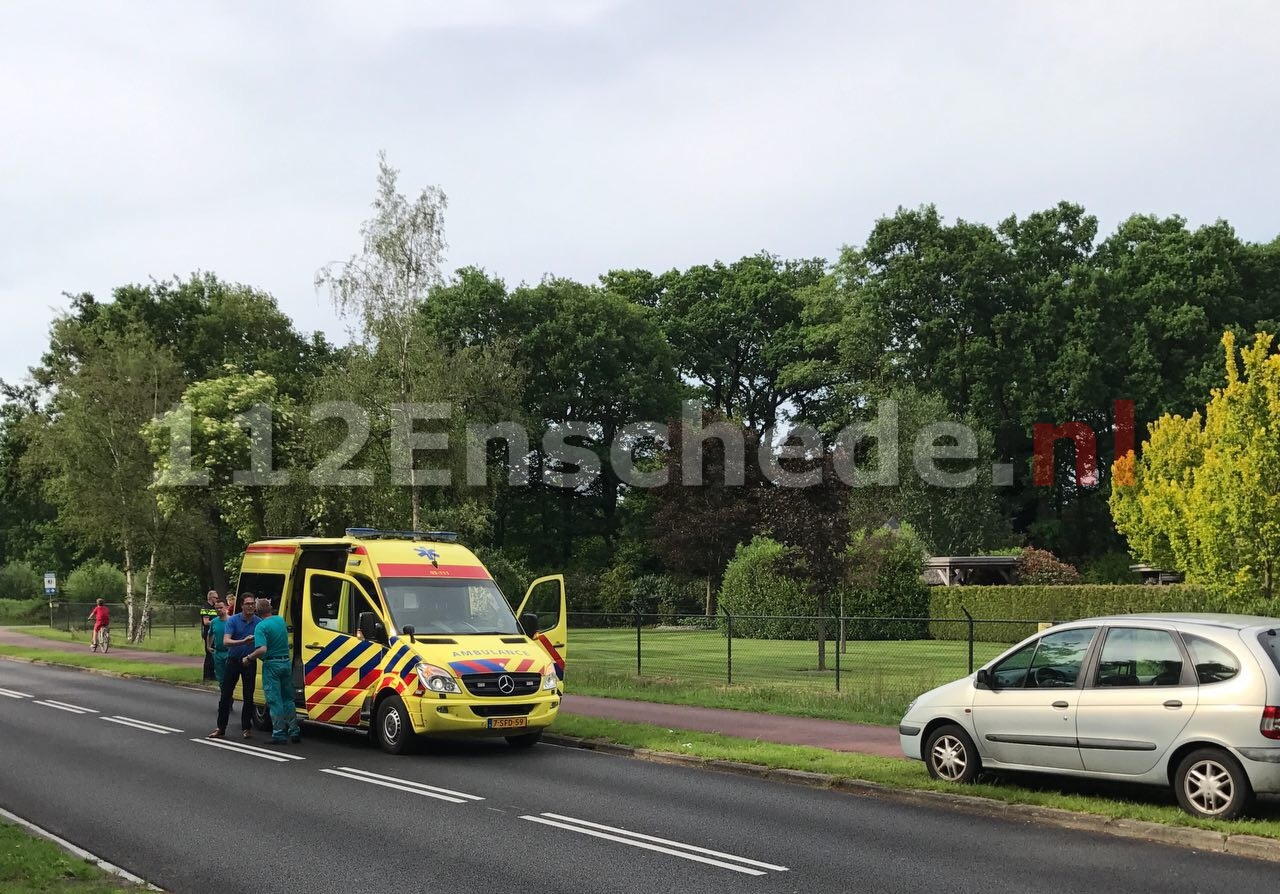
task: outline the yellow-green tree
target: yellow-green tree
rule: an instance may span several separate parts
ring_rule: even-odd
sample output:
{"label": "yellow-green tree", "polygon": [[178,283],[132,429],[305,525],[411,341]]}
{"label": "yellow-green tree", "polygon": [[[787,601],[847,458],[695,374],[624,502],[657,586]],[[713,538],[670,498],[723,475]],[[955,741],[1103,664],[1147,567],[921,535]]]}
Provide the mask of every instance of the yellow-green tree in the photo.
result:
{"label": "yellow-green tree", "polygon": [[1117,459],[1110,505],[1117,530],[1127,537],[1132,553],[1143,561],[1177,570],[1242,608],[1275,595],[1275,575],[1280,572],[1280,356],[1272,353],[1273,335],[1260,334],[1237,354],[1234,337],[1229,331],[1222,339],[1226,360],[1226,384],[1214,390],[1203,414],[1197,411],[1188,418],[1165,415],[1151,425],[1140,460],[1131,452]]}

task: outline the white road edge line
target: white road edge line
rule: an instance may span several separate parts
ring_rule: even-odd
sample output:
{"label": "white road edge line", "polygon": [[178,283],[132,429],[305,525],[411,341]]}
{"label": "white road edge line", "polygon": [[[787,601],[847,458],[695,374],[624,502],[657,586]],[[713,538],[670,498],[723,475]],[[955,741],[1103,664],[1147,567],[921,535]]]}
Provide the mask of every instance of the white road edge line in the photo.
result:
{"label": "white road edge line", "polygon": [[34,704],[57,709],[79,715],[90,713],[84,710],[48,701],[40,700],[34,700]]}
{"label": "white road edge line", "polygon": [[63,707],[64,708],[78,710],[85,713],[101,713],[94,709],[85,707],[50,699],[46,699],[47,703]]}
{"label": "white road edge line", "polygon": [[183,730],[165,727],[117,715],[118,716],[103,716],[99,719],[106,721],[128,726],[155,733],[161,734],[182,733]]}
{"label": "white road edge line", "polygon": [[766,875],[764,871],[701,856],[696,854],[657,845],[576,825],[563,823],[540,816],[522,815],[521,819],[538,823],[569,831],[613,841],[627,845],[670,855],[749,875],[757,876]]}
{"label": "white road edge line", "polygon": [[131,873],[85,850],[29,821],[0,807],[0,816],[24,828],[33,834],[51,841],[78,858],[93,863],[99,868],[137,885],[145,886],[149,891],[164,892],[162,889]]}
{"label": "white road edge line", "polygon": [[219,740],[212,740],[205,738],[193,738],[189,741],[234,751],[239,753],[270,760],[277,762],[287,762],[291,760],[302,760],[303,758],[290,755],[279,754],[268,751]]}
{"label": "white road edge line", "polygon": [[788,871],[787,867],[763,862],[680,842],[648,835],[621,828],[608,826],[576,818],[547,812],[541,815],[545,817],[644,840],[667,845],[712,856],[719,857],[764,869],[778,871]]}
{"label": "white road edge line", "polygon": [[322,769],[320,772],[361,782],[389,788],[405,792],[433,798],[455,804],[468,803],[463,799],[419,788],[406,783],[387,781],[382,779],[368,778],[364,776],[335,769]]}
{"label": "white road edge line", "polygon": [[479,801],[486,799],[483,797],[435,786],[429,784],[411,780],[406,780],[394,777],[386,776],[357,768],[343,766],[338,769],[358,774],[365,777],[384,780],[390,782],[403,784],[436,792],[471,801]]}
{"label": "white road edge line", "polygon": [[0,688],[0,696],[3,696],[16,699],[33,698],[32,695],[12,690]]}

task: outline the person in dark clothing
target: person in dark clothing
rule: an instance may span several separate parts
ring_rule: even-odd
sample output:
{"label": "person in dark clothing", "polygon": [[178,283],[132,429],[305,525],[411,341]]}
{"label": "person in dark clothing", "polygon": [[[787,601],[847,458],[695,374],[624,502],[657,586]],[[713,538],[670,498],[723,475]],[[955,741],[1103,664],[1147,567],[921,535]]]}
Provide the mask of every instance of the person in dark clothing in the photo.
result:
{"label": "person in dark clothing", "polygon": [[229,618],[226,623],[224,642],[228,649],[218,708],[217,725],[207,738],[216,739],[225,737],[237,681],[242,684],[242,711],[241,716],[242,738],[252,738],[252,723],[254,690],[256,682],[256,663],[248,656],[254,649],[254,630],[259,620],[256,614],[256,601],[253,593],[244,593],[240,596],[242,608],[241,612]]}

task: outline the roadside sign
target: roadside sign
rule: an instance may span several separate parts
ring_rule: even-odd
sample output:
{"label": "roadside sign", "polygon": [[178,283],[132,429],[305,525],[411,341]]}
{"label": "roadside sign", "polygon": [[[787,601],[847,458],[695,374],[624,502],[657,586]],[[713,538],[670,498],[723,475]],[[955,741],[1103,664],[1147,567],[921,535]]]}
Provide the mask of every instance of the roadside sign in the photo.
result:
{"label": "roadside sign", "polygon": [[46,572],[44,575],[44,586],[45,594],[51,596],[56,594],[57,585],[56,572]]}

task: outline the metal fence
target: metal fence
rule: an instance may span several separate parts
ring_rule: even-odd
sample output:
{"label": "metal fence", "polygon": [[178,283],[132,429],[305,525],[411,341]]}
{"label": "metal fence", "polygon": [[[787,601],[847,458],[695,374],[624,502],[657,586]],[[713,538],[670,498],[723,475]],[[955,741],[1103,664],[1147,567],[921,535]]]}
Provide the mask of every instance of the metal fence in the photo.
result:
{"label": "metal fence", "polygon": [[[147,627],[143,632],[144,638],[162,632],[172,632],[175,636],[179,630],[200,627],[200,604],[178,605],[163,603],[151,603]],[[91,631],[93,625],[89,616],[96,603],[54,601],[49,604],[48,621],[50,628],[73,632]],[[114,637],[116,629],[123,630],[127,624],[128,612],[125,604],[110,602],[106,604],[110,610]]]}
{"label": "metal fence", "polygon": [[649,613],[568,613],[572,672],[598,678],[618,675],[654,683],[793,688],[862,695],[878,703],[899,704],[932,687],[963,676],[1050,621],[1039,619],[912,618],[843,616],[749,616],[724,613],[714,617],[671,618]]}

